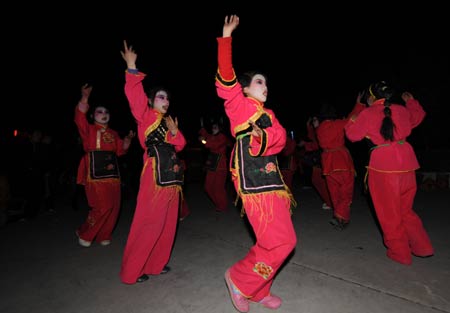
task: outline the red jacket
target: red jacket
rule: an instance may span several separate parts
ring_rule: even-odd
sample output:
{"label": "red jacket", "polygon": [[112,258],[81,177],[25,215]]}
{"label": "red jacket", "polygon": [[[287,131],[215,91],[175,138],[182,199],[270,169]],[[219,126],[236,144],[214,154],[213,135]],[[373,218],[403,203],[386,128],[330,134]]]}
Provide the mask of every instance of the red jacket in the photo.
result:
{"label": "red jacket", "polygon": [[357,115],[351,118],[345,127],[346,136],[351,141],[358,141],[368,137],[376,147],[372,149],[369,162],[369,169],[380,171],[393,172],[399,172],[412,171],[419,168],[419,164],[414,151],[411,145],[406,140],[413,128],[420,124],[424,118],[426,114],[419,102],[415,99],[409,100],[405,106],[394,104],[390,106],[392,114],[392,118],[395,125],[394,132],[394,142],[389,142],[384,139],[380,133],[381,124],[384,117],[384,99],[379,99],[370,106]]}

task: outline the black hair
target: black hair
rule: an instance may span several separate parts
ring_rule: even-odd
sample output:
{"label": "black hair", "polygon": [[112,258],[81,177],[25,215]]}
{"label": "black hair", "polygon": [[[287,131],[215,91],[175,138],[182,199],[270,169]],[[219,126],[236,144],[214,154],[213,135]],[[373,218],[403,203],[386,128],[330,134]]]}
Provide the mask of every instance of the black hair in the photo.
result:
{"label": "black hair", "polygon": [[97,108],[102,107],[106,109],[110,114],[110,120],[111,118],[111,111],[108,107],[104,105],[98,104],[99,105],[90,106],[90,107],[86,116],[87,116],[88,122],[92,124],[93,123],[95,123],[95,112]]}
{"label": "black hair", "polygon": [[146,91],[147,96],[150,100],[153,106],[156,94],[160,91],[165,91],[169,100],[171,99],[171,95],[169,91],[163,86],[159,85],[151,88]]}
{"label": "black hair", "polygon": [[392,103],[392,99],[394,95],[394,91],[385,81],[381,81],[376,83],[371,84],[368,89],[368,94],[373,96],[376,99],[380,99],[385,98],[384,107],[384,113],[385,117],[383,119],[382,124],[380,129],[380,133],[385,140],[394,141],[394,131],[395,125],[392,119],[392,113],[390,107]]}
{"label": "black hair", "polygon": [[249,71],[245,72],[238,77],[238,80],[242,87],[243,88],[248,87],[251,83],[252,80],[255,75],[259,74],[263,76],[266,80],[266,85],[268,80],[267,75],[260,71],[254,70],[251,71]]}
{"label": "black hair", "polygon": [[320,111],[317,117],[320,123],[321,122],[325,120],[334,120],[338,118],[336,109],[333,105],[328,102],[322,102],[320,107]]}

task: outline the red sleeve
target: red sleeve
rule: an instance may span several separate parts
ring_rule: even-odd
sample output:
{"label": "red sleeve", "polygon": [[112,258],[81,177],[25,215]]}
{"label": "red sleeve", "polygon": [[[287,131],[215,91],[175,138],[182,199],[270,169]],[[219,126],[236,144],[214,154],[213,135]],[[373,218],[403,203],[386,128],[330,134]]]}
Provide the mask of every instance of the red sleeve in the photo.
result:
{"label": "red sleeve", "polygon": [[88,142],[89,130],[89,124],[86,117],[86,113],[81,112],[78,107],[78,104],[75,109],[75,115],[74,120],[79,132],[82,141],[84,145],[84,143]]}
{"label": "red sleeve", "polygon": [[127,72],[126,73],[125,93],[128,100],[131,112],[138,124],[143,122],[144,117],[146,112],[149,108],[147,95],[145,93],[142,82],[146,75],[142,73],[134,74]]}
{"label": "red sleeve", "polygon": [[347,121],[348,120],[357,116],[359,116],[357,115],[367,107],[364,104],[360,103],[356,103],[354,107],[350,113],[347,117]]}
{"label": "red sleeve", "polygon": [[406,107],[410,113],[410,122],[413,128],[419,125],[423,120],[426,114],[422,107],[416,99],[411,99],[406,102]]}
{"label": "red sleeve", "polygon": [[217,37],[218,45],[218,74],[223,80],[228,81],[235,79],[235,74],[233,69],[232,60],[232,37]]}

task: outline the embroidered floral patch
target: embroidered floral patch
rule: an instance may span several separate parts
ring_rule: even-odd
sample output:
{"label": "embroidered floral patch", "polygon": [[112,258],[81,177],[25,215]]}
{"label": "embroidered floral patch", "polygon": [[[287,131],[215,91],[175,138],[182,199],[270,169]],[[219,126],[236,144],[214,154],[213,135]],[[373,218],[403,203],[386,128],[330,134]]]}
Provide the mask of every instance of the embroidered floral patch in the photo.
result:
{"label": "embroidered floral patch", "polygon": [[277,173],[277,169],[276,165],[272,162],[268,162],[270,163],[265,164],[265,166],[254,170],[257,172],[264,175],[270,175],[275,174]]}
{"label": "embroidered floral patch", "polygon": [[177,173],[179,172],[181,168],[179,164],[174,164],[172,169],[173,171],[173,172]]}
{"label": "embroidered floral patch", "polygon": [[102,139],[104,143],[113,143],[115,140],[114,135],[108,132],[104,132],[102,136]]}
{"label": "embroidered floral patch", "polygon": [[269,266],[262,262],[257,262],[254,267],[253,270],[253,271],[261,276],[265,279],[267,280],[273,272],[273,268],[270,266]]}
{"label": "embroidered floral patch", "polygon": [[265,173],[267,173],[276,172],[277,170],[276,165],[272,162],[270,162],[266,164],[265,169]]}

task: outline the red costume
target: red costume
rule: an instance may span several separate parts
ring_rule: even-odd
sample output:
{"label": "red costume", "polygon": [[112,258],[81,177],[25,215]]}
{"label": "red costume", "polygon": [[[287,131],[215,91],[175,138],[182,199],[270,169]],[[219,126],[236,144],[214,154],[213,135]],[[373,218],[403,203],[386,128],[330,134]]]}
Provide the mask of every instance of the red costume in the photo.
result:
{"label": "red costume", "polygon": [[[277,163],[276,156],[284,148],[286,141],[286,131],[278,121],[273,111],[264,107],[258,100],[245,96],[234,72],[231,57],[231,37],[217,38],[218,44],[218,59],[219,65],[216,77],[216,89],[219,97],[225,100],[224,105],[225,111],[230,121],[231,135],[237,139],[230,160],[232,180],[238,195],[242,200],[244,210],[256,236],[256,242],[245,257],[234,264],[229,270],[230,278],[242,295],[253,301],[259,301],[270,295],[270,290],[274,277],[296,245],[297,240],[291,217],[291,201],[294,201],[289,189],[283,182]],[[252,128],[248,122],[249,118],[261,126],[264,134],[260,137],[254,137],[248,134]]]}
{"label": "red costume", "polygon": [[[332,201],[331,201],[325,177],[323,175],[320,158],[319,156],[317,163],[312,166],[312,176],[311,180],[314,187],[318,193],[324,203],[330,208],[332,208]],[[319,146],[314,128],[312,125],[307,125],[307,135],[311,142],[305,142],[304,146],[306,151],[309,152],[319,151],[320,147]]]}
{"label": "red costume", "polygon": [[[144,91],[142,82],[146,75],[140,72],[133,74],[127,71],[126,76],[125,91],[131,111],[137,123],[138,139],[144,151],[143,160],[143,167],[140,179],[140,184],[135,211],[123,257],[120,274],[121,281],[128,284],[134,284],[140,276],[145,274],[154,275],[160,274],[162,270],[169,260],[175,237],[175,233],[178,220],[180,195],[182,188],[182,182],[177,176],[182,167],[176,154],[184,148],[186,144],[185,138],[179,129],[175,136],[168,131],[163,118],[163,114],[149,106],[148,98]],[[166,179],[159,176],[165,173],[174,175],[172,179]],[[169,166],[168,161],[174,161]]]}
{"label": "red costume", "polygon": [[[111,152],[116,156],[121,156],[127,152],[123,148],[123,141],[119,136],[117,132],[106,126],[106,127],[96,123],[90,125],[85,114],[76,106],[74,120],[78,129],[85,153],[79,164],[77,175],[77,184],[84,185],[87,199],[90,210],[86,220],[77,230],[78,237],[89,242],[95,241],[100,242],[105,242],[111,240],[111,235],[117,221],[121,203],[121,184],[120,175],[105,175],[99,178],[92,172],[95,153]],[[118,173],[118,163],[114,162],[113,166],[117,168],[113,169]]]}
{"label": "red costume", "polygon": [[204,147],[210,151],[205,165],[206,175],[204,185],[205,191],[215,205],[215,210],[219,212],[225,212],[228,208],[228,194],[226,188],[226,183],[228,172],[228,165],[229,159],[227,153],[227,149],[232,146],[232,140],[224,134],[221,131],[214,135],[207,132],[203,127],[198,134],[205,139]]}
{"label": "red costume", "polygon": [[412,263],[411,253],[417,256],[429,256],[434,253],[431,242],[419,216],[414,212],[413,207],[414,198],[417,190],[415,170],[420,167],[412,146],[406,140],[413,128],[421,123],[426,114],[422,107],[417,100],[411,99],[406,102],[406,106],[395,104],[390,105],[392,119],[394,123],[394,141],[390,142],[384,139],[380,133],[381,124],[384,117],[384,99],[379,99],[348,122],[345,128],[347,138],[353,142],[368,138],[375,146],[371,152],[368,168],[368,184],[371,196],[378,219],[382,229],[384,242],[387,248],[387,256],[400,263],[408,265]]}
{"label": "red costume", "polygon": [[335,217],[346,222],[350,221],[350,208],[353,198],[355,171],[353,161],[350,153],[345,145],[345,133],[344,129],[349,117],[361,111],[365,107],[361,104],[357,103],[347,119],[343,119],[325,120],[320,123],[316,130],[317,139],[322,151],[321,156],[322,172],[326,179],[328,189],[331,199]]}

